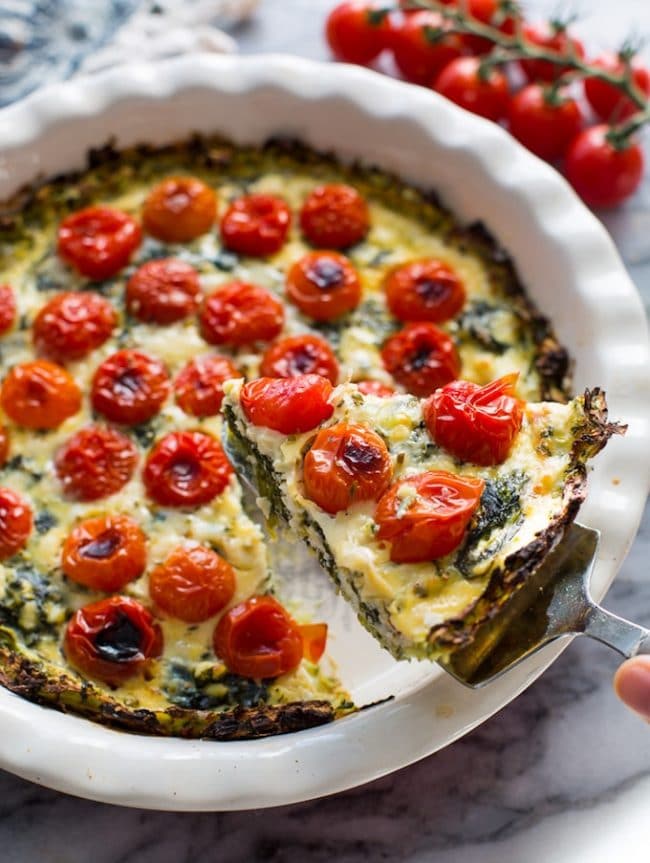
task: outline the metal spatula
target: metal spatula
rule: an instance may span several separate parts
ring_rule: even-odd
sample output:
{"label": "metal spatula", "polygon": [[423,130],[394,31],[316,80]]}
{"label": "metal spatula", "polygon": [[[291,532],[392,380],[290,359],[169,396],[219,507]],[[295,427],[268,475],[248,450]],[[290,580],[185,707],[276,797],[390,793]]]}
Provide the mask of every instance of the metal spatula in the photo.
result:
{"label": "metal spatula", "polygon": [[574,635],[587,635],[610,646],[627,658],[640,653],[650,653],[650,631],[604,610],[592,600],[589,593],[589,582],[599,544],[599,532],[574,523],[567,531],[562,541],[537,572],[494,620],[484,626],[470,645],[454,653],[442,666],[460,682],[472,688],[481,687],[503,674],[558,637]]}

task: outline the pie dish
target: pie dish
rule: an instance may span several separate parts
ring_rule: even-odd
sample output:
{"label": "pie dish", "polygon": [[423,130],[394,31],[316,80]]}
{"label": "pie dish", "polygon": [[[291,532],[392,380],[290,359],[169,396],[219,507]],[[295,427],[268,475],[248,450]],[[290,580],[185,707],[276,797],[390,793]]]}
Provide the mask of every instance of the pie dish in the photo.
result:
{"label": "pie dish", "polygon": [[[499,131],[435,99],[358,70],[327,68],[327,81],[320,79],[320,67],[285,59],[178,61],[154,70],[138,67],[60,88],[58,117],[48,116],[53,102],[43,94],[5,113],[15,117],[4,166],[10,175],[2,198],[39,173],[46,175],[81,167],[86,149],[103,144],[110,129],[121,147],[144,140],[159,145],[192,133],[218,130],[240,141],[261,141],[276,133],[295,134],[318,148],[333,148],[343,157],[359,156],[421,184],[433,185],[466,222],[477,217],[485,220],[514,255],[525,282],[538,303],[557,325],[561,338],[577,357],[576,385],[598,380],[609,391],[612,414],[630,422],[624,458],[617,440],[602,459],[592,481],[597,491],[585,510],[586,523],[599,527],[597,499],[610,507],[618,496],[624,497],[628,515],[618,525],[609,517],[604,557],[597,578],[601,591],[614,574],[612,557],[620,559],[631,538],[630,523],[638,520],[646,487],[647,459],[641,444],[647,420],[642,409],[646,337],[638,302],[606,236],[553,172],[509,142]],[[51,714],[38,723],[38,740],[29,740],[32,753],[54,732],[60,740],[57,756],[44,761],[39,755],[36,769],[11,747],[12,718],[45,712],[2,693],[3,706],[6,700],[5,765],[25,775],[40,776],[46,783],[103,799],[182,808],[243,808],[252,805],[270,805],[328,792],[375,776],[432,750],[499,706],[543,666],[534,662],[526,674],[517,672],[499,697],[500,684],[481,697],[481,707],[429,666],[396,669],[351,629],[345,608],[333,604],[331,618],[336,628],[335,653],[345,656],[352,639],[358,662],[346,670],[356,702],[362,703],[395,694],[397,700],[341,721],[330,740],[326,729],[304,732],[301,738],[286,738],[284,747],[271,741],[231,744],[229,754],[205,750],[206,743],[140,740]],[[381,752],[381,724],[401,715],[414,733],[396,761],[380,766],[371,751],[351,761],[347,756],[361,733],[371,749]],[[290,790],[270,791],[252,766],[264,754],[286,753],[286,740],[292,740],[292,756],[300,758],[299,778]],[[100,764],[103,740],[112,739],[124,756],[108,776],[102,768],[102,787],[93,791],[69,758],[58,757],[69,745],[76,751],[81,742],[88,771],[94,775]],[[178,766],[173,780],[184,793],[176,802],[169,784],[165,788],[150,772],[157,769],[151,760],[155,751],[158,769],[165,759],[164,753]],[[236,759],[241,785],[225,781],[220,791],[206,777],[214,775],[214,766],[230,771]],[[605,316],[608,291],[616,289],[615,311],[625,321],[623,337],[613,322],[612,307]],[[390,120],[382,119],[388,97],[396,92],[407,96]],[[413,150],[408,157],[400,151],[394,135],[408,131]],[[445,713],[452,702],[454,722],[440,716],[431,727],[431,712],[435,704]],[[346,144],[346,140],[363,138],[374,142],[373,152]],[[480,151],[465,152],[461,142],[480,136]],[[595,327],[601,338],[586,340],[582,327]],[[328,751],[341,756],[338,766],[328,762]],[[543,274],[554,289],[546,295]],[[625,356],[633,356],[635,362],[626,367]],[[348,88],[356,97],[338,95]],[[436,123],[425,115],[435,109]],[[494,207],[498,199],[509,206]]]}

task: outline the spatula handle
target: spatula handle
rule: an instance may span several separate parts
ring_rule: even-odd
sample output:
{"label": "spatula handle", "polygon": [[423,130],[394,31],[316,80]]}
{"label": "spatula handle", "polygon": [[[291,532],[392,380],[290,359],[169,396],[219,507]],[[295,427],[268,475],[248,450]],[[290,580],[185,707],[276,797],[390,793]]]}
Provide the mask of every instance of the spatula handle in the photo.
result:
{"label": "spatula handle", "polygon": [[593,605],[585,620],[585,625],[583,633],[611,647],[627,658],[640,654],[650,654],[650,630],[633,623],[610,612],[597,605]]}

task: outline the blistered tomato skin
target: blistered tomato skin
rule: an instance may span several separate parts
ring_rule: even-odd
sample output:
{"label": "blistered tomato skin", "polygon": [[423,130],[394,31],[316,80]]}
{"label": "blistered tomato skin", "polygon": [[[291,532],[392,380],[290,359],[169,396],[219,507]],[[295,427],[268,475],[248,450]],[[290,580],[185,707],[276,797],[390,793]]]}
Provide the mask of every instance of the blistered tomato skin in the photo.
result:
{"label": "blistered tomato skin", "polygon": [[311,430],[330,417],[334,409],[329,400],[333,389],[329,380],[318,375],[310,374],[289,378],[260,378],[244,385],[241,392],[241,403],[244,414],[254,425],[266,427],[286,435],[303,433]]}
{"label": "blistered tomato skin", "polygon": [[6,284],[0,284],[0,336],[4,335],[13,327],[16,317],[16,302],[14,292],[11,286]]}
{"label": "blistered tomato skin", "polygon": [[92,382],[91,399],[94,410],[113,422],[125,425],[137,425],[146,422],[156,415],[169,394],[171,386],[167,372],[163,364],[157,359],[141,352],[129,349],[125,349],[112,354],[97,368]]}
{"label": "blistered tomato skin", "polygon": [[149,261],[140,266],[130,278],[126,287],[126,303],[128,312],[142,322],[166,325],[185,319],[196,310],[200,302],[201,292],[198,274],[195,268],[184,262],[173,258],[166,258]]}
{"label": "blistered tomato skin", "polygon": [[132,477],[138,460],[137,451],[130,439],[118,431],[97,426],[90,426],[79,431],[66,441],[58,451],[54,461],[55,469],[65,496],[71,500],[88,502],[105,498],[121,490]]}
{"label": "blistered tomato skin", "polygon": [[230,481],[233,470],[218,441],[210,435],[196,431],[171,432],[156,443],[148,455],[143,473],[143,480],[148,496],[161,506],[182,507],[194,507],[208,503],[223,492]]}
{"label": "blistered tomato skin", "polygon": [[303,641],[303,657],[310,662],[315,663],[319,662],[325,651],[327,642],[328,626],[326,623],[318,623],[314,624],[305,624],[298,627]]}
{"label": "blistered tomato skin", "polygon": [[64,421],[78,412],[81,406],[81,391],[69,373],[57,364],[44,360],[35,360],[14,366],[3,381],[0,396],[0,403],[5,414],[15,423],[26,428],[49,430],[59,427]]}
{"label": "blistered tomato skin", "polygon": [[108,515],[86,520],[77,524],[65,540],[61,557],[61,567],[66,576],[76,582],[92,589],[107,592],[119,591],[127,584],[143,574],[146,564],[146,541],[144,533],[133,519],[123,515]]}
{"label": "blistered tomato skin", "polygon": [[305,335],[287,337],[276,342],[269,347],[263,356],[260,367],[260,376],[287,378],[307,374],[317,374],[328,379],[334,386],[338,382],[339,370],[337,359],[328,343],[318,336]]}
{"label": "blistered tomato skin", "polygon": [[280,301],[266,290],[253,284],[236,281],[222,285],[205,299],[200,315],[200,329],[202,337],[208,344],[237,346],[250,345],[259,342],[271,341],[281,332],[284,322],[284,310]]}
{"label": "blistered tomato skin", "polygon": [[42,307],[34,320],[32,332],[34,347],[38,353],[58,362],[64,363],[81,359],[102,345],[110,337],[117,322],[117,316],[112,304],[98,293],[87,291],[82,291],[58,293]]}
{"label": "blistered tomato skin", "polygon": [[31,508],[21,496],[9,488],[0,488],[0,561],[11,557],[24,548],[32,531],[33,523],[33,517]]}
{"label": "blistered tomato skin", "polygon": [[392,474],[391,459],[384,441],[374,432],[364,426],[339,423],[319,431],[304,459],[303,468],[303,478],[306,496],[326,512],[333,515],[357,503],[377,499],[389,484]]}
{"label": "blistered tomato skin", "polygon": [[514,441],[522,425],[525,403],[514,395],[518,374],[510,374],[482,387],[466,381],[454,381],[434,392],[424,405],[423,411],[426,424],[432,437],[438,445],[460,460],[483,466],[502,464],[508,456]]}
{"label": "blistered tomato skin", "polygon": [[463,282],[449,266],[435,259],[421,259],[404,264],[391,270],[385,279],[384,288],[389,309],[394,316],[403,322],[418,321],[428,321],[440,323],[453,318],[462,309],[467,295]]}
{"label": "blistered tomato skin", "polygon": [[68,623],[65,633],[63,647],[67,658],[71,664],[84,674],[115,687],[144,671],[151,660],[161,655],[163,647],[163,638],[161,629],[148,610],[134,599],[122,596],[114,596],[85,606],[75,612]]}
{"label": "blistered tomato skin", "polygon": [[143,227],[147,233],[166,243],[186,243],[208,232],[216,219],[217,203],[215,192],[198,178],[187,176],[171,176],[162,181],[151,190],[143,205]]}
{"label": "blistered tomato skin", "polygon": [[149,594],[159,609],[171,616],[189,623],[202,622],[219,613],[232,600],[236,585],[236,574],[231,565],[213,550],[204,546],[194,545],[178,547],[171,552],[162,564],[153,569],[149,576]]}
{"label": "blistered tomato skin", "polygon": [[438,559],[454,551],[461,543],[468,525],[479,504],[485,481],[478,478],[460,476],[441,471],[429,471],[398,482],[390,487],[380,499],[375,512],[375,520],[378,527],[376,539],[390,542],[390,560],[396,563],[416,563]]}
{"label": "blistered tomato skin", "polygon": [[326,249],[345,249],[363,240],[368,232],[370,225],[370,215],[366,201],[353,187],[342,184],[331,184],[317,187],[312,191],[303,204],[300,214],[300,224],[303,235],[313,246]]}
{"label": "blistered tomato skin", "polygon": [[226,380],[240,377],[241,373],[228,357],[215,354],[194,358],[179,373],[174,382],[174,387],[176,402],[186,413],[198,417],[214,416],[219,413],[224,395],[223,390],[223,384]]}
{"label": "blistered tomato skin", "polygon": [[291,222],[291,215],[287,203],[280,197],[263,194],[251,194],[235,200],[230,206],[223,217],[220,228],[222,240],[226,248],[243,255],[258,257],[266,257],[278,252],[285,243]]}
{"label": "blistered tomato skin", "polygon": [[213,641],[215,652],[231,672],[252,679],[273,679],[298,668],[303,656],[303,641],[300,629],[284,608],[272,596],[254,596],[224,613],[215,630]]}
{"label": "blistered tomato skin", "polygon": [[294,263],[288,271],[286,279],[286,292],[289,299],[305,316],[320,322],[334,320],[351,311],[359,305],[362,293],[359,275],[351,263],[344,255],[334,252],[310,252]]}
{"label": "blistered tomato skin", "polygon": [[429,322],[410,323],[386,341],[382,350],[382,357],[386,370],[408,391],[419,397],[424,397],[458,377],[460,370],[460,361],[453,340],[435,325]]}
{"label": "blistered tomato skin", "polygon": [[128,214],[113,208],[101,206],[94,206],[76,212],[65,218],[61,223],[58,230],[58,252],[61,258],[71,265],[82,275],[93,280],[104,280],[112,277],[127,265],[141,241],[141,230],[139,224]]}

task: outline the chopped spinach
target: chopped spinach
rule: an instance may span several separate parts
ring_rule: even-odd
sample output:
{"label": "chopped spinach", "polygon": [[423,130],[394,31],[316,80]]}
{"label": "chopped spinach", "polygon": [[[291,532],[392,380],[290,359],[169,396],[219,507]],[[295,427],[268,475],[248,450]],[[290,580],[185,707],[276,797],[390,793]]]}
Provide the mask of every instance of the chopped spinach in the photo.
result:
{"label": "chopped spinach", "polygon": [[173,704],[187,709],[206,710],[240,705],[249,708],[266,703],[268,699],[268,688],[265,682],[252,680],[229,673],[220,673],[220,669],[215,668],[216,675],[198,673],[193,669],[178,662],[169,664],[166,678],[163,685],[167,696]]}

